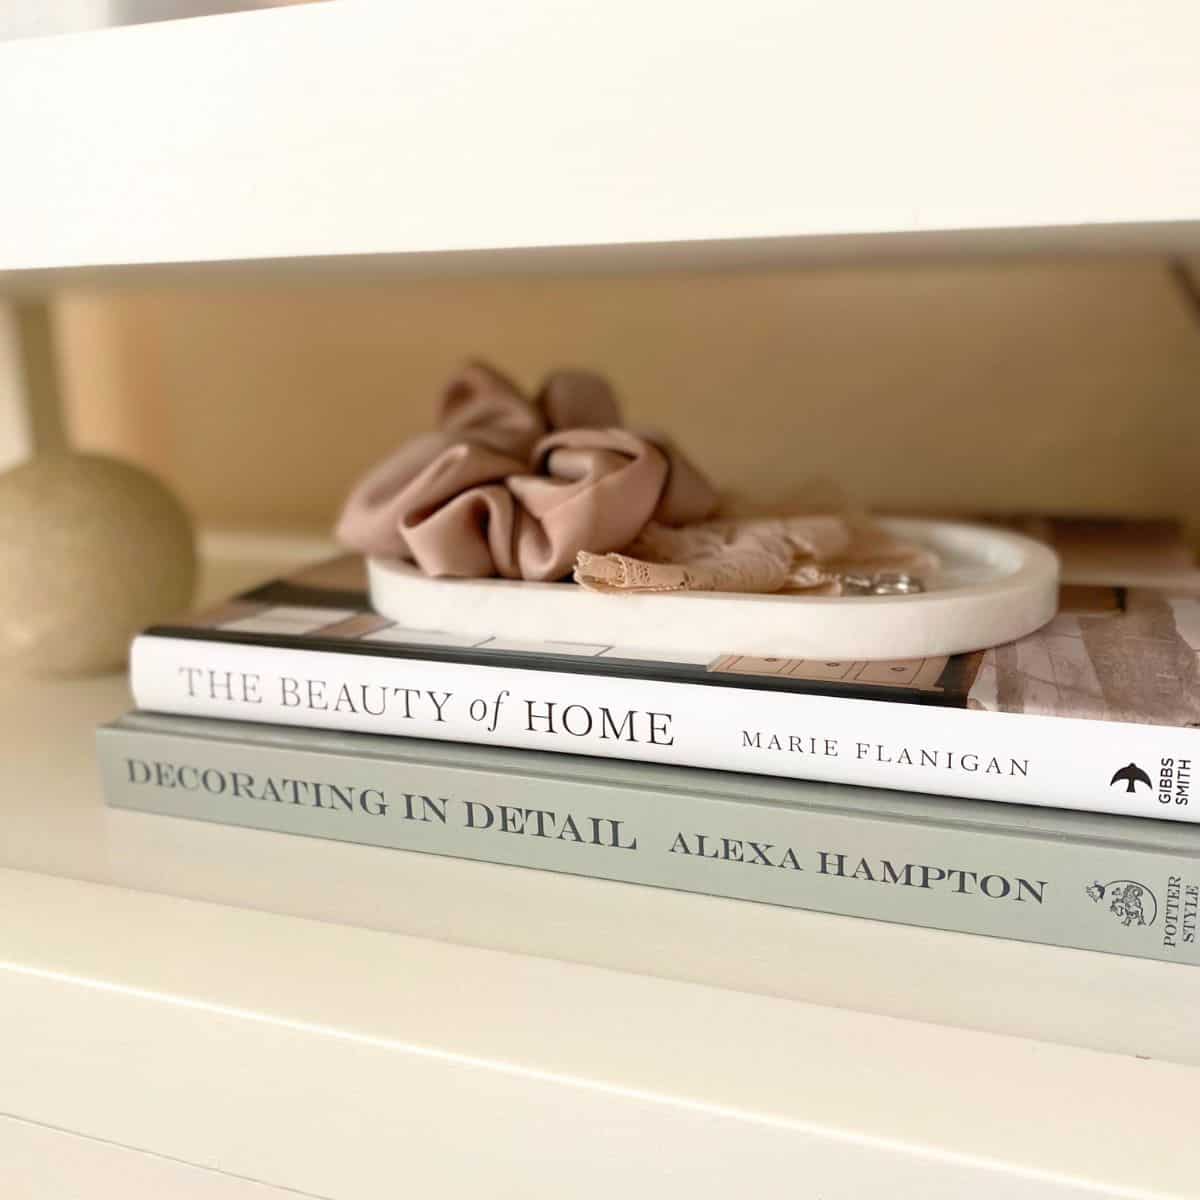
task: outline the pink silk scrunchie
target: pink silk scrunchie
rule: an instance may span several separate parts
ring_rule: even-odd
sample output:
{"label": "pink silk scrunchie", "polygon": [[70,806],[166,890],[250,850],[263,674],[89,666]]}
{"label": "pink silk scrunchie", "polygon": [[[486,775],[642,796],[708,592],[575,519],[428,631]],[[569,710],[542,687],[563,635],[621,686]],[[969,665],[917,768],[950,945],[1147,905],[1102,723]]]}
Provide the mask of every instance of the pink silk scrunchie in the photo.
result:
{"label": "pink silk scrunchie", "polygon": [[335,531],[340,542],[364,554],[412,560],[429,576],[557,580],[569,574],[580,551],[603,554],[626,548],[650,521],[675,526],[703,520],[715,511],[718,496],[704,477],[662,437],[636,434],[620,427],[620,412],[610,386],[600,375],[568,369],[551,374],[532,402],[507,378],[484,364],[470,363],[453,378],[443,394],[438,431],[416,437],[370,471],[350,493]]}

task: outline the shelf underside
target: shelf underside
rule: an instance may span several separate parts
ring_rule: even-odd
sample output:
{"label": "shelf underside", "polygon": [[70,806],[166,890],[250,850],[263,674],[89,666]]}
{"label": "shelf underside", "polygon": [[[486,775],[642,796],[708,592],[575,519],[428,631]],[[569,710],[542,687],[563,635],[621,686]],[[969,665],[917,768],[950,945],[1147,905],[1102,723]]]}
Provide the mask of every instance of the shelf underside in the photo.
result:
{"label": "shelf underside", "polygon": [[733,7],[668,5],[541,3],[519,6],[312,5],[0,44],[0,140],[6,159],[0,199],[0,283],[37,286],[150,266],[302,262],[361,270],[464,271],[785,262],[869,254],[1200,248],[1200,144],[1195,125],[1200,9],[1185,3],[1158,4],[1150,14],[1116,3],[964,5],[934,0],[899,6],[758,1]]}

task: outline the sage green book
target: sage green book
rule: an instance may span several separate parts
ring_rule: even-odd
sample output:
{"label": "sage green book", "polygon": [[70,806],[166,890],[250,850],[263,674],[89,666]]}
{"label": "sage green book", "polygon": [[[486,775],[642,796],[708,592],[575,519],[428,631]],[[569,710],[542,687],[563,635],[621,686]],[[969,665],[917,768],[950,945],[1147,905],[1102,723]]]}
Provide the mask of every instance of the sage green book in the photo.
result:
{"label": "sage green book", "polygon": [[900,923],[1200,965],[1196,936],[1200,888],[1200,827],[1179,823],[524,750],[134,712],[98,730],[98,750],[107,802],[120,807],[301,835],[548,870]]}

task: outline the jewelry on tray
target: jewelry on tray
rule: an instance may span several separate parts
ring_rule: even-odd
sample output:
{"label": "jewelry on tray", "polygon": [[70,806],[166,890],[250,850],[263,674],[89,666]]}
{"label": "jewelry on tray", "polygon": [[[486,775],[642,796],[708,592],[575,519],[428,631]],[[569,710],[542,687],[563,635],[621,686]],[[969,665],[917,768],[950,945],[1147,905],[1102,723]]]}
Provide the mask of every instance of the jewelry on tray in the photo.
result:
{"label": "jewelry on tray", "polygon": [[921,578],[907,573],[893,572],[879,572],[872,574],[858,574],[852,573],[844,575],[841,581],[844,594],[850,596],[874,595],[879,596],[902,595],[911,595],[926,592],[926,587]]}

